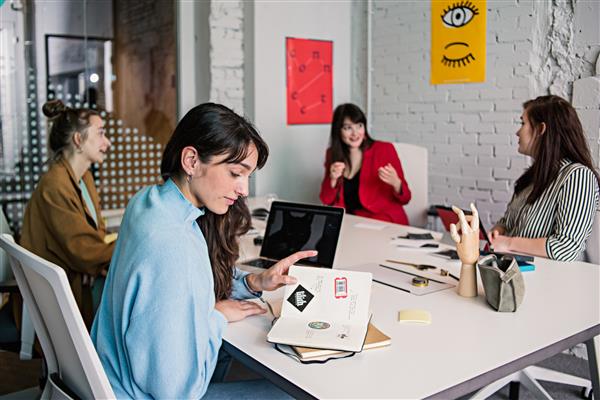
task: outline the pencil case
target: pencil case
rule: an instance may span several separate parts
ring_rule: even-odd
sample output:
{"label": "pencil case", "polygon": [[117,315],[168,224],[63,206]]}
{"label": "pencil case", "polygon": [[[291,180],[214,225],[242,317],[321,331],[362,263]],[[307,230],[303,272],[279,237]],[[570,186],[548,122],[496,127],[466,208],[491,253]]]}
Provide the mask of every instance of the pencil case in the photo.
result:
{"label": "pencil case", "polygon": [[491,254],[480,259],[478,265],[484,288],[485,296],[488,303],[492,307],[499,312],[515,312],[523,300],[525,293],[525,287],[523,277],[521,271],[515,258],[511,256],[503,256],[499,259],[495,254]]}

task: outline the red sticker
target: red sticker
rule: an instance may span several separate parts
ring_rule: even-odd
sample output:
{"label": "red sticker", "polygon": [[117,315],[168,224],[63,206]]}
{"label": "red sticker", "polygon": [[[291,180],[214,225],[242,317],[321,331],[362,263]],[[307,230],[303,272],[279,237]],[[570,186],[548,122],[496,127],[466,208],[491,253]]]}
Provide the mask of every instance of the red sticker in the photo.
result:
{"label": "red sticker", "polygon": [[347,279],[344,277],[340,278],[335,278],[334,283],[334,294],[335,298],[346,298],[348,295]]}

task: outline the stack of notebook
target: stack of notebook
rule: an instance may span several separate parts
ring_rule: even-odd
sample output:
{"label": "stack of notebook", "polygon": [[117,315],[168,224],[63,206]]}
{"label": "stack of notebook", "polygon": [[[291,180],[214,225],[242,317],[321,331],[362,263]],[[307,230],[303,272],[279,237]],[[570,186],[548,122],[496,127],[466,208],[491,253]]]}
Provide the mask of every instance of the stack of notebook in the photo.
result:
{"label": "stack of notebook", "polygon": [[[369,322],[366,338],[364,343],[363,350],[387,346],[391,344],[391,338],[382,332],[372,324]],[[347,353],[342,351],[311,348],[296,346],[290,346],[302,360],[340,355]]]}

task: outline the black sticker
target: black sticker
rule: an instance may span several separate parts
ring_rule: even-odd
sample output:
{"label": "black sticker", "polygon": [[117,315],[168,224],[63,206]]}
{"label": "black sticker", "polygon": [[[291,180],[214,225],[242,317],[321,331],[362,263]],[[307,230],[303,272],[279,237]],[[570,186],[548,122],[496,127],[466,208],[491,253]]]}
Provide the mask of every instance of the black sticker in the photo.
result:
{"label": "black sticker", "polygon": [[310,292],[301,285],[299,285],[288,298],[287,301],[295,307],[301,312],[302,312],[314,297]]}

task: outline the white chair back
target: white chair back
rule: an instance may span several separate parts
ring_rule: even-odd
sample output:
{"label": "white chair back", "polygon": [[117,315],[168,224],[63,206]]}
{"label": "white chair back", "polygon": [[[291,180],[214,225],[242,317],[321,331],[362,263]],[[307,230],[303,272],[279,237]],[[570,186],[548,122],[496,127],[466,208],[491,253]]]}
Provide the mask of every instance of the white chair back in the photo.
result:
{"label": "white chair back", "polygon": [[587,241],[586,246],[585,254],[584,256],[586,261],[595,264],[600,264],[600,210],[597,210],[593,224],[591,234]]}
{"label": "white chair back", "polygon": [[[13,279],[13,276],[8,259],[8,257],[4,251],[0,248],[0,282],[7,281]],[[2,210],[0,210],[0,234],[8,234],[12,235],[12,233],[7,220]]]}
{"label": "white chair back", "polygon": [[404,206],[405,211],[407,214],[410,226],[426,227],[427,223],[427,211],[429,206],[428,197],[428,153],[427,148],[411,144],[403,143],[394,143],[395,148],[402,165],[404,175],[412,194],[412,198],[408,204]]}
{"label": "white chair back", "polygon": [[48,370],[48,380],[41,398],[92,398],[103,399],[115,397],[77,306],[64,270],[16,244],[10,235],[2,234],[0,238],[0,245],[8,254],[15,278],[29,310],[44,353]]}

